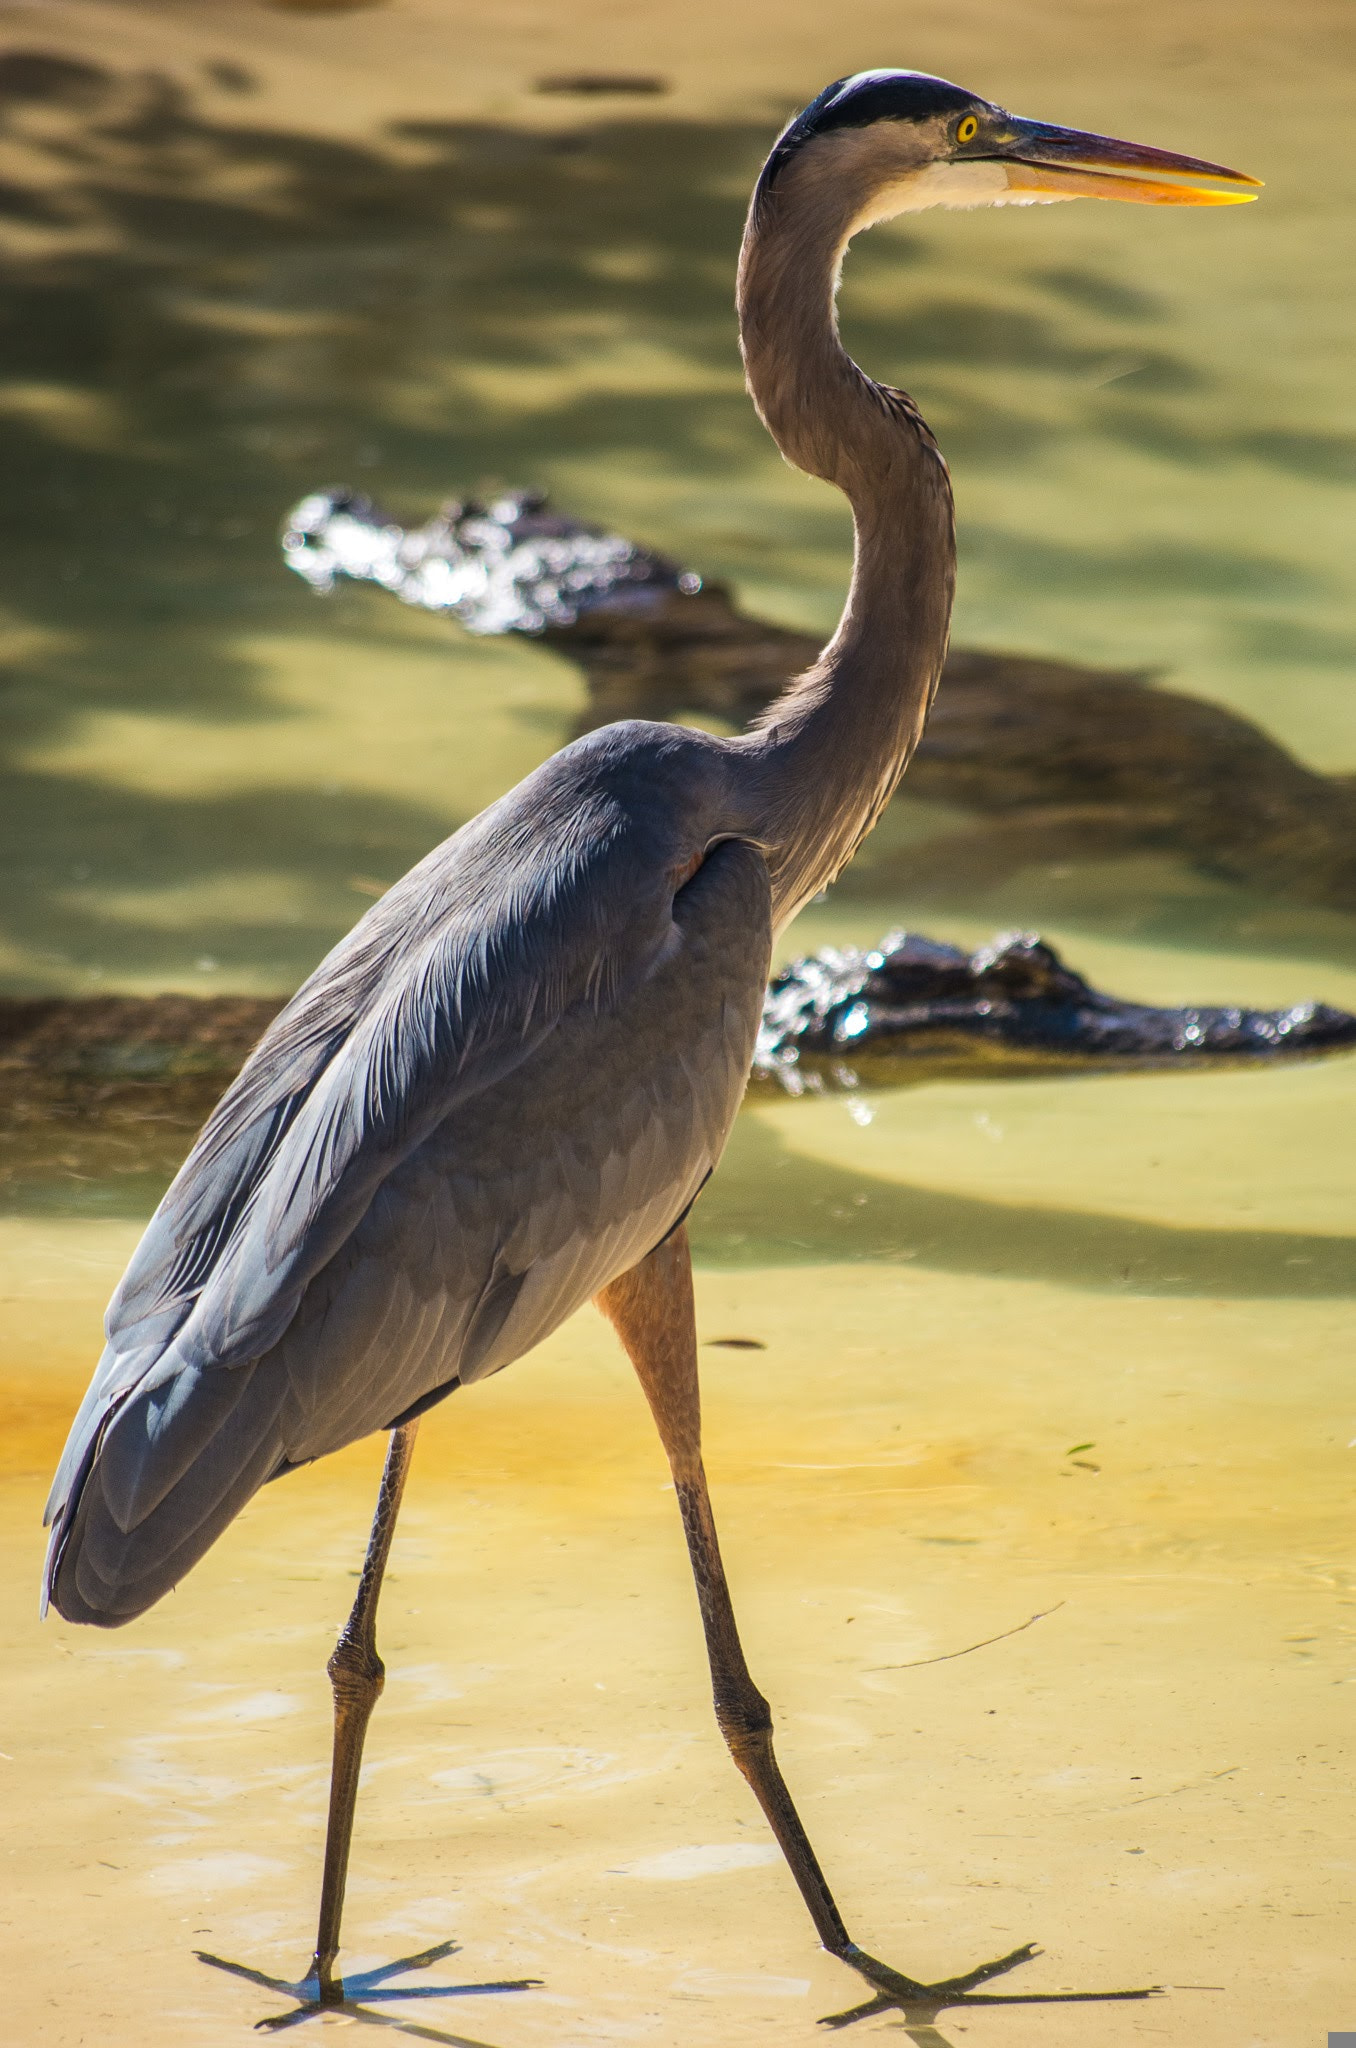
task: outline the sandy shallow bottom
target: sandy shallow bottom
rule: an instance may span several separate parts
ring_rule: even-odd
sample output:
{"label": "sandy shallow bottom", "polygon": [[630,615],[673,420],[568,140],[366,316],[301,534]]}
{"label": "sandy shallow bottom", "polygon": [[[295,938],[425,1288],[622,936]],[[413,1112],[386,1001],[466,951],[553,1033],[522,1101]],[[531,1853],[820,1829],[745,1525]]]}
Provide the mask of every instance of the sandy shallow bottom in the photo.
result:
{"label": "sandy shallow bottom", "polygon": [[[1338,1067],[1217,1082],[1186,1097],[1166,1082],[938,1091],[883,1102],[866,1130],[830,1103],[745,1115],[699,1240],[709,1462],[751,1664],[776,1709],[782,1758],[847,1916],[863,1942],[916,1975],[945,1976],[1030,1939],[1046,1950],[1014,1989],[1174,1986],[1147,2006],[969,2010],[912,2035],[923,2043],[1077,2044],[1139,2040],[1287,2048],[1352,2020],[1349,1923],[1356,1886],[1347,1751],[1355,1670],[1348,1311],[1341,1297],[1340,1187],[1311,1170],[1319,1121],[1339,1137],[1354,1090]],[[457,1940],[438,1982],[541,1977],[525,1994],[420,2001],[405,2023],[494,2048],[812,2040],[816,2018],[855,2002],[856,1982],[824,1956],[715,1730],[673,1500],[639,1395],[608,1331],[590,1310],[533,1357],[425,1422],[382,1619],[390,1679],[371,1737],[346,1924],[351,1967]],[[372,1442],[265,1492],[173,1599],[125,1633],[102,1636],[34,1619],[41,1491],[87,1369],[99,1309],[137,1233],[125,1222],[12,1219],[0,1227],[5,1408],[3,1685],[9,2038],[26,2043],[225,2044],[287,2002],[202,1968],[195,1946],[292,1978],[310,1953],[328,1754],[327,1652],[361,1556],[381,1446]],[[1034,1144],[1062,1164],[1043,1208],[995,1202]],[[1259,1205],[1231,1152],[1246,1106],[1273,1169]],[[1098,1157],[1115,1171],[1117,1214],[1075,1219]],[[1004,1240],[1003,1215],[1047,1249],[1045,1280],[1009,1276],[1042,1260]],[[1134,1292],[1105,1263],[1118,1232],[1138,1276]],[[853,1262],[815,1255],[839,1224],[853,1238]],[[1154,1160],[1186,1184],[1152,1211]],[[776,1173],[777,1145],[797,1148],[798,1173]]]}

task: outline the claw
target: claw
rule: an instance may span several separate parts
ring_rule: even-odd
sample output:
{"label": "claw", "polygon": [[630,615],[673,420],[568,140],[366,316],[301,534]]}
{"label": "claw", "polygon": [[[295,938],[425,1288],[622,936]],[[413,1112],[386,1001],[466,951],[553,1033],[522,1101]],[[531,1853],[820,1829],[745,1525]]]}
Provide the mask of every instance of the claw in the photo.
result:
{"label": "claw", "polygon": [[932,2023],[941,2011],[961,2007],[1078,2002],[1136,2001],[1159,1995],[1161,1986],[1089,1992],[983,1994],[975,1988],[1030,1961],[1042,1952],[1031,1943],[961,1975],[927,1985],[905,1976],[852,1945],[838,1956],[876,1988],[876,1996],[859,2006],[822,2018],[818,2024],[836,2030],[893,2009],[902,2012],[909,2023],[924,2030],[920,2038],[932,2040]]}
{"label": "claw", "polygon": [[442,2044],[446,2048],[486,2048],[468,2037],[414,2023],[393,2013],[373,2011],[373,2006],[421,1999],[462,1997],[520,1991],[540,1987],[539,1978],[450,1985],[391,1986],[386,1980],[407,1970],[422,1970],[456,1952],[459,1944],[449,1941],[415,1955],[334,1981],[333,1994],[328,1997],[314,1974],[294,1983],[203,1951],[194,1951],[200,1961],[295,2001],[293,2009],[255,2022],[255,2031],[275,2033],[327,2014],[345,2012],[369,2024],[384,2026],[421,2040]]}

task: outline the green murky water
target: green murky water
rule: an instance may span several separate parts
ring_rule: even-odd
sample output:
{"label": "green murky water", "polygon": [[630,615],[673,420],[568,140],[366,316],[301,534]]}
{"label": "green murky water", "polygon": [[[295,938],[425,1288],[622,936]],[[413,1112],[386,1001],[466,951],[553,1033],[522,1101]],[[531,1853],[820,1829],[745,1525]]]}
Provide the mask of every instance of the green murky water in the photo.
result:
{"label": "green murky water", "polygon": [[[406,123],[389,150],[252,125],[248,94],[224,105],[92,68],[17,81],[10,101],[31,176],[4,201],[16,249],[0,346],[6,757],[2,976],[10,987],[291,987],[364,905],[363,885],[388,880],[566,736],[578,686],[571,670],[528,648],[479,644],[365,592],[317,603],[279,566],[277,520],[306,488],[343,478],[420,517],[448,493],[494,479],[547,485],[563,503],[734,581],[750,609],[828,629],[844,588],[849,529],[837,495],[786,470],[750,410],[738,373],[730,283],[745,201],[769,125],[650,114],[525,130],[486,119]],[[957,639],[1162,670],[1177,687],[1224,699],[1325,769],[1356,769],[1349,488],[1356,454],[1345,349],[1351,306],[1329,254],[1351,172],[1323,113],[1336,86],[1315,67],[1301,120],[1286,108],[1258,135],[1229,98],[1203,107],[1190,64],[1175,140],[1230,150],[1272,181],[1262,205],[1220,214],[1087,205],[920,219],[864,237],[849,261],[844,325],[863,362],[914,390],[939,431],[955,473],[962,525]],[[1168,862],[1107,873],[1023,872],[974,902],[959,888],[911,901],[907,852],[869,866],[874,922],[910,915],[1049,924],[1063,931],[1351,958],[1345,920],[1238,900]]]}

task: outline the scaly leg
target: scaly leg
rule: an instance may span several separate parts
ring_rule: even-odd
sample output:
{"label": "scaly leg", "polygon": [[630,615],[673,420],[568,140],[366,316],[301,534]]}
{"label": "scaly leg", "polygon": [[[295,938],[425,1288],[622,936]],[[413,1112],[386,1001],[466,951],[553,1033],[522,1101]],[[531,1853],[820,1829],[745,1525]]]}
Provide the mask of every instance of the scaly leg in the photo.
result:
{"label": "scaly leg", "polygon": [[363,1747],[370,1716],[384,1686],[385,1670],[374,1641],[376,1612],[418,1426],[414,1419],[393,1430],[380,1486],[369,1544],[352,1610],[328,1664],[334,1698],[335,1725],[328,1822],[316,1949],[308,1977],[296,1984],[199,1950],[202,1962],[295,2000],[295,2009],[259,2022],[258,2031],[278,2032],[315,2017],[333,2016],[336,2007],[368,2025],[380,2025],[453,2048],[486,2048],[484,2044],[372,2010],[372,2004],[512,1992],[535,1987],[539,1980],[527,1979],[452,1985],[391,1986],[390,1978],[423,1969],[457,1952],[458,1944],[452,1941],[352,1976],[347,1985],[335,1970]]}
{"label": "scaly leg", "polygon": [[320,2004],[342,2004],[345,1988],[335,1970],[362,1755],[370,1716],[384,1688],[385,1668],[375,1646],[376,1611],[418,1428],[416,1419],[394,1429],[383,1471],[369,1544],[353,1607],[327,1666],[334,1697],[334,1739],[328,1821],[317,1938],[311,1972]]}
{"label": "scaly leg", "polygon": [[[883,1996],[852,2012],[853,2020],[893,2006],[908,2010],[971,2003],[974,1987],[1017,1966],[1038,1952],[1030,1945],[946,1983],[928,1987],[867,1955],[850,1937],[774,1756],[771,1710],[751,1678],[741,1646],[719,1548],[701,1455],[701,1426],[695,1317],[689,1248],[685,1230],[679,1227],[639,1264],[599,1293],[596,1304],[613,1324],[636,1369],[670,1463],[694,1575],[711,1671],[716,1717],[734,1761],[750,1785],[781,1848],[825,1949],[854,1969]],[[1150,1995],[1137,1991],[1071,1996],[1123,1998]],[[1009,2002],[991,1996],[972,2002]]]}

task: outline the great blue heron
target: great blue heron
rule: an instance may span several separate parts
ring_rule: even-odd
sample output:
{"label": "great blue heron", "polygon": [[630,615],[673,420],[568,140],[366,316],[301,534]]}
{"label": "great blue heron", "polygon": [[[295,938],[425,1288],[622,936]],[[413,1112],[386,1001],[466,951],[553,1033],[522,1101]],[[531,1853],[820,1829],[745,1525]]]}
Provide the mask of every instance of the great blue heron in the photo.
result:
{"label": "great blue heron", "polygon": [[354,1607],[329,1666],[335,1697],[334,1769],[313,1982],[317,2004],[343,1999],[335,1962],[361,1749],[382,1678],[374,1614],[420,1413],[521,1356],[591,1297],[613,1323],[637,1370],[669,1458],[697,1587],[720,1726],[784,1853],[824,1946],[874,1987],[863,2013],[925,1997],[953,2002],[1031,1950],[930,1988],[874,1959],[851,1939],[774,1759],[771,1712],[746,1668],[719,1554],[702,1461],[691,1269],[683,1219],[718,1161],[748,1075],[773,938],[841,870],[879,815],[917,743],[946,652],[954,572],[953,504],[945,462],[911,399],[866,377],[841,347],[833,308],[843,250],[860,228],[912,209],[1100,197],[1171,205],[1241,201],[1258,181],[1208,162],[1018,118],[957,85],[908,70],[873,70],[833,83],[783,131],[757,180],[740,257],[738,300],[748,390],[787,461],[843,490],[855,517],[852,585],[836,635],[751,731],[731,739],[643,721],[611,725],[571,744],[429,855],[368,912],[283,1009],[215,1111],[150,1224],[110,1307],[107,1349],[74,1425],[51,1495],[48,1591],[63,1616],[106,1627],[128,1622],[171,1588],[265,1481],[380,1428],[393,1432],[368,1556]]}

